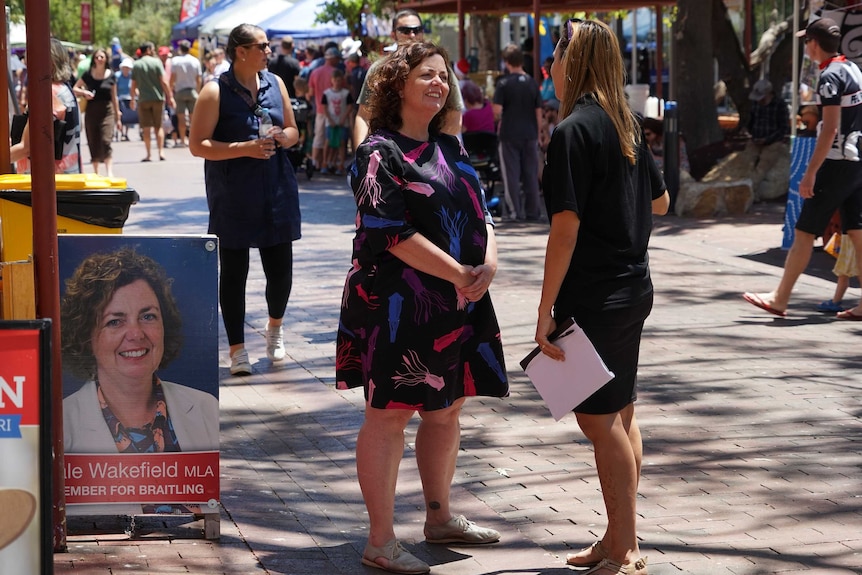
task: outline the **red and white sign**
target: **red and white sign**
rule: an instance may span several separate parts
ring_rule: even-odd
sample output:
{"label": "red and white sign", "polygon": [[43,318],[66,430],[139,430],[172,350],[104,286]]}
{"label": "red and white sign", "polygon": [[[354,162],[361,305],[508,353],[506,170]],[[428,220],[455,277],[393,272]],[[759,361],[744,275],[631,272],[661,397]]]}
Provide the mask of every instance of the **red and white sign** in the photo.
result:
{"label": "red and white sign", "polygon": [[90,2],[81,2],[81,43],[88,43],[92,42],[92,6]]}
{"label": "red and white sign", "polygon": [[201,11],[203,0],[183,0],[181,6],[179,21],[182,22],[197,15]]}
{"label": "red and white sign", "polygon": [[4,437],[8,438],[21,437],[20,425],[30,426],[39,424],[39,332],[35,330],[0,330],[0,438]]}
{"label": "red and white sign", "polygon": [[40,405],[50,382],[50,321],[0,321],[0,561],[1,573],[46,573],[42,566],[52,564],[52,551],[50,547],[51,507],[49,483],[46,479],[50,476],[50,445],[42,441],[42,431],[50,424],[47,405]]}
{"label": "red and white sign", "polygon": [[219,497],[219,452],[186,452],[181,453],[123,454],[65,454],[64,466],[66,503],[70,505],[93,503],[187,504],[202,505],[217,501]]}

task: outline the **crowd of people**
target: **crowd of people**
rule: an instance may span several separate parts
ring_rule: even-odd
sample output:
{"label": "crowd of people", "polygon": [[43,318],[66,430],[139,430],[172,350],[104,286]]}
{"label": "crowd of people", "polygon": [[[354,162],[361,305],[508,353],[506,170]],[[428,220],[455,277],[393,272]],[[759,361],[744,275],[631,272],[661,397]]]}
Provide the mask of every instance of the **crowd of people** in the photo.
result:
{"label": "crowd of people", "polygon": [[[163,152],[165,133],[170,134],[178,147],[184,145],[185,118],[172,113],[175,93],[183,105],[179,112],[191,115],[200,85],[201,75],[199,61],[188,56],[191,43],[182,40],[178,46],[179,55],[172,59],[170,48],[163,46],[158,49],[159,58],[152,42],[143,43],[133,57],[122,51],[118,38],[113,38],[110,48],[90,47],[79,53],[67,50],[58,39],[52,39],[51,50],[52,72],[54,81],[55,157],[57,173],[84,173],[81,152],[81,128],[85,133],[93,173],[113,177],[112,146],[115,141],[130,141],[129,128],[139,125],[147,156],[141,161],[150,161],[152,133],[154,129],[159,159],[165,160]],[[18,173],[29,173],[29,126],[25,125],[24,131],[18,138],[13,134],[12,156]],[[13,75],[19,110],[27,114],[27,76],[25,67]],[[171,79],[172,60],[177,60],[176,73]],[[172,116],[180,129],[171,123]]]}
{"label": "crowd of people", "polygon": [[[287,358],[282,325],[292,286],[293,242],[301,237],[299,186],[289,151],[299,146],[315,172],[348,175],[357,210],[351,264],[345,282],[336,345],[336,379],[339,389],[363,388],[367,407],[356,445],[357,476],[371,526],[361,563],[395,573],[420,574],[431,570],[394,535],[396,486],[407,422],[419,414],[416,455],[425,503],[424,537],[431,544],[493,545],[504,536],[451,511],[449,494],[457,463],[461,410],[468,397],[507,397],[509,389],[499,326],[489,290],[497,270],[496,221],[462,139],[465,132],[486,132],[496,135],[505,194],[501,221],[547,219],[550,223],[535,338],[541,353],[554,360],[567,360],[552,336],[559,324],[573,317],[613,374],[610,381],[573,409],[580,429],[593,446],[608,522],[601,539],[568,556],[565,563],[598,575],[648,573],[637,535],[637,489],[643,453],[635,409],[640,338],[654,299],[647,254],[653,214],[666,214],[671,201],[661,172],[662,123],[632,112],[625,94],[625,67],[616,34],[601,21],[570,19],[561,26],[552,55],[534,77],[530,42],[502,48],[502,69],[490,94],[470,78],[470,70],[424,37],[424,22],[414,10],[401,10],[393,18],[391,46],[371,64],[356,39],[296,50],[292,37],[282,38],[275,52],[265,30],[247,23],[232,29],[226,47],[205,54],[202,67],[185,40],[172,50],[144,42],[133,59],[117,47],[93,50],[72,81],[72,67],[59,42],[52,42],[55,115],[66,125],[56,171],[68,171],[80,158],[69,150],[80,130],[70,111],[85,102],[84,125],[93,170],[112,174],[111,143],[127,136],[125,115],[136,114],[146,151],[144,162],[151,161],[152,135],[161,161],[166,137],[203,159],[210,233],[219,236],[219,298],[230,349],[230,374],[247,375],[254,371],[245,344],[246,285],[252,248],[258,249],[266,281],[266,356],[274,364]],[[822,152],[810,164],[800,188],[806,201],[781,285],[773,292],[744,294],[748,302],[775,315],[785,315],[792,285],[807,262],[814,235],[838,207],[844,216],[846,253],[856,253],[841,271],[856,274],[861,252],[857,149],[851,158],[823,137]],[[825,17],[803,31],[811,58],[828,64],[823,81],[858,91],[859,70],[837,57],[837,28]],[[775,103],[769,82],[755,83],[751,98],[758,108],[749,127],[756,145],[770,145],[785,136],[786,107]],[[88,368],[87,410],[98,392],[121,409],[108,369],[99,364],[95,338]],[[133,300],[161,298],[157,281],[132,275],[104,305],[121,308]],[[161,354],[133,381],[144,406],[159,405],[158,392],[171,400],[173,385],[153,378]],[[846,120],[839,92],[823,108],[828,128],[858,134],[857,122]],[[12,159],[27,159],[27,126]],[[862,306],[838,312],[839,319],[862,319]],[[300,120],[293,111],[299,102],[312,110]],[[853,185],[829,194],[848,178]],[[845,284],[830,301],[842,299]],[[151,262],[137,261],[146,274]]]}
{"label": "crowd of people", "polygon": [[[193,110],[203,86],[231,68],[231,62],[225,47],[217,47],[193,56],[191,44],[185,39],[170,47],[145,41],[131,54],[124,51],[118,38],[112,38],[109,48],[89,47],[80,53],[68,52],[70,71],[67,82],[76,104],[67,108],[85,134],[88,157],[93,172],[113,177],[112,146],[139,138],[144,144],[143,162],[166,160],[165,147],[186,148]],[[355,119],[360,110],[360,93],[371,63],[362,41],[348,38],[340,43],[331,40],[321,45],[309,40],[300,50],[289,35],[270,45],[267,55],[267,69],[282,80],[295,108],[310,110],[300,116],[298,145],[306,157],[310,173],[344,175],[359,143],[354,130]],[[542,89],[536,131],[529,141],[538,140],[539,156],[525,160],[523,154],[503,165],[509,168],[502,173],[507,191],[505,219],[539,219],[538,190],[544,150],[554,125],[557,103],[547,65],[535,81]],[[451,69],[458,79],[457,96],[463,117],[452,121],[455,134],[465,130],[497,134],[503,128],[506,150],[511,150],[517,134],[504,127],[518,125],[512,105],[504,120],[492,101],[492,91],[469,80],[469,65],[466,59]],[[402,38],[424,39],[424,27],[417,14],[392,30],[391,52]],[[12,75],[22,108],[26,109],[27,79],[26,66],[15,56]],[[532,57],[528,42],[505,49],[520,52],[524,75],[532,79]],[[513,178],[525,184],[525,192],[511,191]],[[525,203],[524,193],[530,202],[529,216],[514,206]],[[83,172],[85,154],[79,154],[77,171]],[[82,139],[74,140],[79,147]]]}

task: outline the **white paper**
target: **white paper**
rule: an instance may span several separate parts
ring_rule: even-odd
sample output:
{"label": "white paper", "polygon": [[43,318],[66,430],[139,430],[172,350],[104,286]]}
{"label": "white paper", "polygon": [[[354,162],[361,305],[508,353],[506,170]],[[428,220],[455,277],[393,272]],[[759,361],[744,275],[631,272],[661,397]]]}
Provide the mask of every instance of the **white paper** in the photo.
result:
{"label": "white paper", "polygon": [[554,419],[558,421],[596,391],[611,380],[615,376],[607,367],[584,332],[576,323],[572,322],[553,343],[565,351],[565,361],[557,361],[540,352],[531,359],[525,368],[527,375],[547,405]]}

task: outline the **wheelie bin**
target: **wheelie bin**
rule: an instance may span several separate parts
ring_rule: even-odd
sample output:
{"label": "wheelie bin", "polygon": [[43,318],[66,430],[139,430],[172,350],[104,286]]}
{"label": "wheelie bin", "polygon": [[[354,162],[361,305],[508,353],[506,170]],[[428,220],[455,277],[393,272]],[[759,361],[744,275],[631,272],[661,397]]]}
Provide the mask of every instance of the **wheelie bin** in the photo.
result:
{"label": "wheelie bin", "polygon": [[[0,319],[35,319],[35,288],[33,272],[33,239],[31,181],[29,174],[0,175],[0,291],[2,295],[2,311]],[[130,207],[139,200],[138,192],[128,187],[125,179],[101,177],[95,174],[59,174],[55,176],[57,199],[57,232],[81,234],[120,234],[130,212]]]}

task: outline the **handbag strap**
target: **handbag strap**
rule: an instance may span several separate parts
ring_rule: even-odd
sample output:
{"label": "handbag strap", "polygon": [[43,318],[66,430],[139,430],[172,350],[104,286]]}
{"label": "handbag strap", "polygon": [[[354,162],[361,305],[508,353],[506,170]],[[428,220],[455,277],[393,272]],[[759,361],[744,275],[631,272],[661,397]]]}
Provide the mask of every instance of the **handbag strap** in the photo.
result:
{"label": "handbag strap", "polygon": [[258,102],[253,100],[248,92],[240,89],[232,75],[233,74],[225,73],[219,76],[219,84],[226,87],[242,98],[244,102],[248,105],[250,110],[255,116],[260,117],[263,115],[263,109]]}

